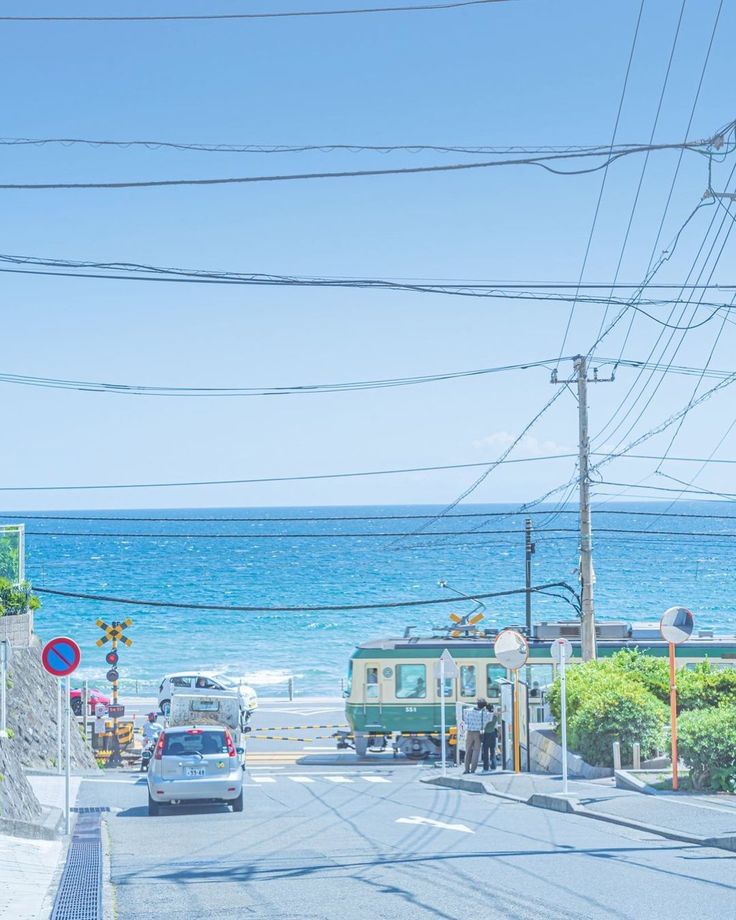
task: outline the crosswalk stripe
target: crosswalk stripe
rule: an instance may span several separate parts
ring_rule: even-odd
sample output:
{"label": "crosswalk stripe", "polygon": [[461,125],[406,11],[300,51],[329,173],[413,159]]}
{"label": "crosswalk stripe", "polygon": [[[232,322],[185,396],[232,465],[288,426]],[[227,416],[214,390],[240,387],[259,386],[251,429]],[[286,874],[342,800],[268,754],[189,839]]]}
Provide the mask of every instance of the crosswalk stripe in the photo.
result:
{"label": "crosswalk stripe", "polygon": [[287,777],[293,782],[309,784],[314,782],[314,780],[308,777],[304,776],[291,776]]}
{"label": "crosswalk stripe", "polygon": [[368,782],[373,783],[386,783],[391,782],[383,777],[375,776],[371,776],[365,775],[361,777],[361,778]]}
{"label": "crosswalk stripe", "polygon": [[351,783],[354,781],[346,777],[340,776],[326,776],[324,778],[331,782],[336,783]]}
{"label": "crosswalk stripe", "polygon": [[275,783],[276,779],[272,777],[264,776],[253,776],[252,779],[257,783]]}

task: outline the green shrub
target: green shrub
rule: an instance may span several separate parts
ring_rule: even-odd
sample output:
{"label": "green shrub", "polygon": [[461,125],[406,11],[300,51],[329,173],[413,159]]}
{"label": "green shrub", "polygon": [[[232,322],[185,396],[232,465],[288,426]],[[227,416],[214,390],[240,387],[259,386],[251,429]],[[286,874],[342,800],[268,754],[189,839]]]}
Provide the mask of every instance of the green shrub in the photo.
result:
{"label": "green shrub", "polygon": [[678,743],[680,755],[689,769],[694,788],[713,788],[736,792],[736,706],[722,705],[716,708],[685,712],[678,720]]}
{"label": "green shrub", "polygon": [[677,677],[678,711],[682,712],[716,707],[721,704],[736,705],[736,669],[728,668],[713,668],[707,659],[691,670],[678,670]]}
{"label": "green shrub", "polygon": [[33,595],[30,584],[26,581],[20,585],[14,585],[8,578],[0,578],[0,616],[22,614],[30,610],[37,610],[40,606],[40,602],[37,596]]}
{"label": "green shrub", "polygon": [[669,665],[666,659],[652,656],[637,650],[621,650],[609,659],[612,670],[636,679],[641,685],[663,703],[669,703]]}
{"label": "green shrub", "polygon": [[665,706],[636,681],[624,682],[616,675],[608,675],[603,679],[598,679],[587,696],[575,709],[568,722],[568,735],[570,746],[591,765],[613,767],[612,747],[613,741],[620,741],[623,762],[631,761],[633,742],[640,742],[642,758],[651,757],[663,747],[667,711]]}

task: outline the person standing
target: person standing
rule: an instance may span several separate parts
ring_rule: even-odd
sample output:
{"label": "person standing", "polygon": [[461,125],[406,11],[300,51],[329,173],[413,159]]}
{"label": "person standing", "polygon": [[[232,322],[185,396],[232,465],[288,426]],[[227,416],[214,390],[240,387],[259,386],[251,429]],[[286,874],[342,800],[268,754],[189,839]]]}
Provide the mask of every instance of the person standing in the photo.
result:
{"label": "person standing", "polygon": [[485,699],[478,699],[475,708],[468,711],[465,717],[466,729],[465,760],[464,774],[476,772],[482,744],[482,736],[488,716]]}
{"label": "person standing", "polygon": [[484,727],[482,741],[482,754],[483,772],[489,772],[489,761],[490,763],[490,770],[495,770],[497,765],[496,760],[498,718],[493,705],[489,702],[487,705],[487,720]]}

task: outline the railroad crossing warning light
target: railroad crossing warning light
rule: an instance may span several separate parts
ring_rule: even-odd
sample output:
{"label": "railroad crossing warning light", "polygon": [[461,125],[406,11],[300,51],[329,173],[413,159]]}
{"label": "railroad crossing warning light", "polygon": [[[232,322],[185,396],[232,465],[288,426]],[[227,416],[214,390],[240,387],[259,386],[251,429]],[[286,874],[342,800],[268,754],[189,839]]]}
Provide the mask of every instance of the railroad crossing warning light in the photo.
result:
{"label": "railroad crossing warning light", "polygon": [[105,659],[107,664],[114,667],[118,663],[119,657],[117,651],[111,651],[106,654]]}
{"label": "railroad crossing warning light", "polygon": [[457,624],[457,628],[454,629],[450,628],[449,636],[456,638],[473,633],[477,631],[476,627],[479,622],[484,619],[484,614],[479,612],[472,615],[467,614],[462,616],[455,613],[450,613],[449,617],[452,623]]}

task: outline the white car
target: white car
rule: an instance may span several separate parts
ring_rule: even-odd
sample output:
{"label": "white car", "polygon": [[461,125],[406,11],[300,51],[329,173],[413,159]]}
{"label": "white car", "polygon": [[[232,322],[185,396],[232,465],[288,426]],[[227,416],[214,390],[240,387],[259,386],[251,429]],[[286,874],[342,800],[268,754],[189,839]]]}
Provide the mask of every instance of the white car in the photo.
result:
{"label": "white car", "polygon": [[203,724],[189,727],[181,726],[167,728],[161,732],[148,768],[148,813],[152,816],[158,815],[162,805],[188,804],[217,802],[228,804],[234,812],[243,812],[243,769],[241,759],[242,749],[237,749],[229,728],[214,724]]}
{"label": "white car", "polygon": [[240,684],[228,678],[207,672],[186,671],[167,675],[163,678],[159,688],[158,703],[160,712],[168,718],[172,694],[178,692],[195,693],[199,691],[206,693],[213,691],[237,691],[240,698],[240,707],[243,714],[243,722],[246,723],[257,707],[257,696],[255,690],[244,684]]}

